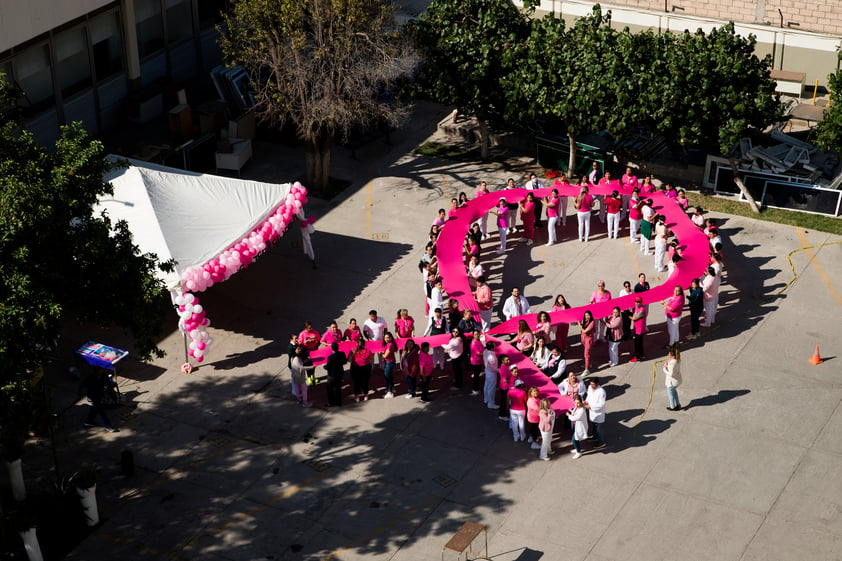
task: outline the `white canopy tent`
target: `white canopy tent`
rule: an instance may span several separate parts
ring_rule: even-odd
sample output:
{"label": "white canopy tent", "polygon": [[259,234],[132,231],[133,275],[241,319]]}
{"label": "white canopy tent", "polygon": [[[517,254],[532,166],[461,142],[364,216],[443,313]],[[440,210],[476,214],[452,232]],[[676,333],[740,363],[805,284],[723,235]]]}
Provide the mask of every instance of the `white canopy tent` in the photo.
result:
{"label": "white canopy tent", "polygon": [[[111,172],[106,178],[114,187],[114,196],[100,199],[94,210],[96,215],[104,209],[113,221],[126,220],[135,242],[143,253],[155,253],[161,262],[174,258],[176,270],[170,273],[158,273],[172,292],[180,287],[182,273],[189,267],[200,267],[240,240],[266,219],[285,199],[293,184],[275,184],[242,180],[186,171],[129,159],[131,166]],[[111,161],[119,160],[117,156],[108,156]]]}

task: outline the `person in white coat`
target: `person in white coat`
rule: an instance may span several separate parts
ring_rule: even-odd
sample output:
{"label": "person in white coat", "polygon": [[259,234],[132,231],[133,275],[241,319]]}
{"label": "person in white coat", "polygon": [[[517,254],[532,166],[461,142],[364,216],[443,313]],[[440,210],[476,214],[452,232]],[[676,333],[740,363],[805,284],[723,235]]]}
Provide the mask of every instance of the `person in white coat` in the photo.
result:
{"label": "person in white coat", "polygon": [[579,459],[582,455],[580,445],[581,441],[587,439],[588,435],[588,417],[586,409],[581,396],[577,394],[574,398],[574,405],[573,409],[566,413],[573,427],[572,442],[574,449],[574,454],[573,459]]}
{"label": "person in white coat", "polygon": [[521,296],[520,291],[518,287],[514,287],[511,292],[511,296],[504,301],[503,313],[507,321],[515,317],[531,313],[531,309],[525,296]]}
{"label": "person in white coat", "polygon": [[589,386],[587,395],[585,405],[589,412],[589,422],[594,425],[594,432],[597,442],[595,449],[602,448],[606,446],[603,429],[605,420],[605,411],[606,393],[604,389],[600,386],[598,377],[594,377],[589,380]]}
{"label": "person in white coat", "polygon": [[667,410],[672,411],[677,411],[681,409],[677,388],[681,384],[680,361],[680,352],[674,345],[668,352],[667,360],[663,367],[663,371],[665,375],[665,383],[667,391],[669,403]]}

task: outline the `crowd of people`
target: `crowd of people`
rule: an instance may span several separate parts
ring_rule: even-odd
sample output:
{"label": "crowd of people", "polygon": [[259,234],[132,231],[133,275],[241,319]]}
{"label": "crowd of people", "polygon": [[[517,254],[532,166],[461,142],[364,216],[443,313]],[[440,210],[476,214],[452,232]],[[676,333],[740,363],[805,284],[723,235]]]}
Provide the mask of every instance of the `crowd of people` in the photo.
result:
{"label": "crowd of people", "polygon": [[[371,309],[361,328],[353,317],[343,331],[334,320],[322,335],[306,320],[303,331],[291,334],[288,352],[293,394],[300,404],[309,408],[308,387],[315,384],[314,367],[308,353],[327,345],[332,350],[325,363],[327,407],[341,406],[345,365],[349,368],[354,401],[367,401],[372,394],[370,381],[374,372],[382,373],[386,400],[397,396],[396,377],[400,373],[405,384],[405,398],[429,402],[433,374],[450,372],[452,390],[462,389],[467,377],[473,394],[481,394],[485,405],[510,425],[515,441],[527,441],[545,461],[552,454],[551,443],[556,418],[548,400],[534,387],[526,387],[511,360],[486,333],[490,328],[496,305],[482,265],[482,243],[489,239],[488,216],[494,216],[499,238],[498,254],[506,251],[507,241],[518,230],[517,215],[521,217],[522,239],[532,246],[538,229],[547,227],[547,246],[557,243],[556,228],[566,224],[568,200],[554,188],[549,196],[540,199],[530,192],[517,204],[500,197],[498,204],[472,224],[464,243],[465,272],[479,308],[479,321],[446,293],[438,269],[436,242],[440,231],[469,199],[465,192],[451,200],[450,210],[439,209],[418,265],[423,281],[426,319],[419,325],[406,309],[397,310],[393,325]],[[511,344],[557,385],[559,392],[573,399],[573,408],[565,414],[571,430],[574,458],[581,457],[581,441],[591,436],[597,449],[606,445],[602,428],[605,417],[605,391],[592,373],[598,369],[593,349],[605,343],[609,368],[619,365],[623,342],[632,341],[631,363],[644,360],[644,337],[649,331],[649,305],[644,305],[641,293],[651,289],[643,272],[635,285],[626,280],[617,296],[637,295],[631,307],[615,306],[608,317],[594,317],[589,309],[577,324],[551,324],[549,313],[571,308],[564,295],[557,295],[550,310],[539,312],[535,330],[522,318]],[[660,189],[687,212],[690,206],[683,191],[668,183],[657,189],[648,175],[640,182],[629,167],[619,182],[633,193],[623,198],[615,191],[609,196],[590,196],[589,187],[613,180],[595,164],[593,170],[580,180],[580,191],[573,201],[580,242],[588,242],[594,204],[599,204],[599,220],[606,224],[608,237],[618,239],[622,223],[627,217],[630,239],[644,254],[654,255],[654,269],[659,272],[670,271],[681,259],[681,246],[647,196]],[[714,324],[722,271],[722,241],[714,220],[705,218],[701,208],[694,208],[690,220],[706,233],[710,243],[710,267],[700,279],[694,279],[688,291],[677,284],[671,297],[662,302],[667,334],[664,371],[670,411],[681,410],[676,387],[680,384],[680,320],[688,306],[691,328],[685,339],[699,338],[701,327]],[[529,301],[515,286],[499,309],[506,321],[532,313]],[[579,328],[581,363],[572,362],[569,325]],[[612,293],[601,280],[587,302],[597,304],[612,300]],[[412,339],[418,336],[448,335],[443,345],[418,344]],[[531,192],[544,186],[534,173],[523,187]],[[355,342],[354,350],[346,354],[338,349],[341,341]],[[491,194],[484,180],[473,196],[479,197]],[[509,179],[504,189],[517,189],[514,179]],[[395,338],[408,339],[400,351]],[[569,184],[563,174],[556,180],[562,185]],[[575,375],[573,365],[579,366],[580,375]]]}

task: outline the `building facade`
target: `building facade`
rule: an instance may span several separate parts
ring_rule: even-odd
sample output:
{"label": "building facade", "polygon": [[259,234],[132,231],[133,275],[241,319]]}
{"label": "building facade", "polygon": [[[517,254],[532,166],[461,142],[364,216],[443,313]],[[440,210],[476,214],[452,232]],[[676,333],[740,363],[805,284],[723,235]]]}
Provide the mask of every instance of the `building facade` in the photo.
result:
{"label": "building facade", "polygon": [[24,96],[22,105],[27,126],[40,142],[51,143],[57,136],[59,126],[72,121],[81,121],[89,132],[94,133],[114,126],[126,113],[136,109],[158,84],[174,80],[186,80],[219,64],[220,57],[215,26],[220,21],[220,13],[227,8],[227,0],[0,0],[0,70],[22,90]]}

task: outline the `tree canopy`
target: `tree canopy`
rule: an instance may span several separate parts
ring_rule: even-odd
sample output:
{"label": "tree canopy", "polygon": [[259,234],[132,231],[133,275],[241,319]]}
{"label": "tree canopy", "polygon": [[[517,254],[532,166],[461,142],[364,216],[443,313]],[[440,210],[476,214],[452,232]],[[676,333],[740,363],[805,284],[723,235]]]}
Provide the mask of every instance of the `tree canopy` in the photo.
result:
{"label": "tree canopy", "polygon": [[[171,307],[163,283],[153,276],[158,265],[156,256],[140,254],[124,221],[112,224],[106,216],[94,216],[91,208],[99,196],[113,193],[103,178],[112,165],[105,160],[103,144],[89,139],[79,123],[61,127],[60,137],[51,151],[37,144],[31,133],[21,128],[11,110],[0,116],[0,430],[0,431],[4,450],[16,443],[29,417],[21,409],[27,403],[31,374],[43,364],[45,349],[53,348],[60,336],[62,319],[118,326],[130,332],[135,341],[134,351],[142,358],[164,355],[156,345],[165,325],[165,318]],[[17,102],[17,93],[0,74],[0,107],[13,108]]]}
{"label": "tree canopy", "polygon": [[423,59],[423,69],[419,79],[419,88],[429,98],[440,103],[455,106],[460,113],[476,116],[481,128],[483,159],[488,157],[488,123],[502,122],[506,113],[507,96],[506,92],[519,87],[519,83],[510,81],[503,60],[504,52],[524,41],[529,29],[526,15],[508,0],[432,0],[412,29],[416,46]]}
{"label": "tree canopy", "polygon": [[[818,133],[816,139],[816,144],[824,150],[842,152],[842,69],[838,69],[835,73],[828,76],[828,86],[831,92],[828,105],[823,114],[823,118],[818,125]],[[842,50],[840,50],[837,55],[842,63]]]}
{"label": "tree canopy", "polygon": [[395,24],[393,5],[386,0],[237,0],[221,28],[221,45],[226,62],[243,66],[250,74],[256,102],[255,110],[262,121],[279,127],[288,121],[294,124],[298,135],[305,143],[307,166],[307,186],[318,194],[328,186],[331,145],[336,136],[346,137],[356,129],[366,129],[383,124],[397,125],[406,114],[406,108],[396,99],[394,87],[411,74],[417,64],[413,52]]}

